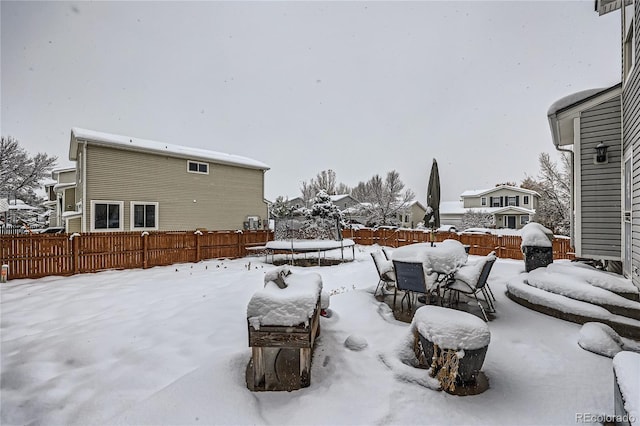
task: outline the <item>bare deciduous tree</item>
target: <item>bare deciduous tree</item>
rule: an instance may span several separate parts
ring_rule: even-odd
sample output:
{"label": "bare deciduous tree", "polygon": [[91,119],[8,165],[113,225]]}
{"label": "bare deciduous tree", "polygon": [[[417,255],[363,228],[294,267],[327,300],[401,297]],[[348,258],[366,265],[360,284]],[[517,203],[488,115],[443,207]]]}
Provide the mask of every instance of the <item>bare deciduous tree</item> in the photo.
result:
{"label": "bare deciduous tree", "polygon": [[7,198],[11,200],[20,199],[28,203],[32,203],[40,201],[34,191],[40,187],[40,181],[48,175],[55,165],[57,158],[51,157],[44,153],[39,153],[32,157],[28,153],[24,148],[20,147],[19,142],[11,136],[7,137],[2,136],[0,139],[0,197]]}
{"label": "bare deciduous tree", "polygon": [[522,182],[521,187],[535,191],[540,194],[540,199],[533,220],[552,230],[557,234],[568,235],[570,230],[570,204],[571,190],[570,186],[571,170],[571,159],[569,155],[562,153],[560,159],[559,165],[551,159],[549,153],[540,153],[539,158],[540,169],[537,180],[529,176]]}

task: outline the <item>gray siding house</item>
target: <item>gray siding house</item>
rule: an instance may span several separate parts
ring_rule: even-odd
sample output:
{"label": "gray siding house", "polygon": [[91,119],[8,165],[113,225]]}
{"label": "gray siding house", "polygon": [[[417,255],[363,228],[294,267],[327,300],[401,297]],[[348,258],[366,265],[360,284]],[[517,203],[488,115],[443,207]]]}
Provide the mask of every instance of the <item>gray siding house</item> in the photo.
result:
{"label": "gray siding house", "polygon": [[640,30],[640,2],[628,0],[596,0],[595,9],[598,14],[620,13],[621,43],[621,83],[614,86],[579,93],[563,98],[551,107],[548,113],[554,143],[561,151],[570,147],[574,158],[574,238],[578,255],[598,259],[609,259],[621,264],[624,275],[631,279],[636,287],[640,287],[640,154],[640,68],[636,63],[640,54],[640,46],[636,36]]}
{"label": "gray siding house", "polygon": [[69,216],[73,216],[78,209],[76,199],[76,168],[63,168],[52,170],[52,182],[45,185],[45,189],[48,200],[43,204],[50,210],[49,219],[49,226],[54,227],[61,227],[65,226],[65,221]]}
{"label": "gray siding house", "polygon": [[[623,251],[621,212],[622,204],[622,143],[621,83],[608,88],[588,90],[567,96],[554,103],[548,111],[548,115],[553,141],[557,149],[568,152],[572,159],[573,168],[572,189],[572,243],[578,257],[618,261],[622,261]],[[606,146],[606,156],[599,158],[596,147],[602,149]]]}
{"label": "gray siding house", "polygon": [[268,216],[268,209],[264,199],[264,173],[270,168],[261,162],[244,157],[130,137],[74,128],[71,132],[69,159],[76,162],[75,175],[75,203],[66,203],[75,206],[74,211],[63,214],[68,232],[89,232],[162,230],[228,230],[252,228],[262,228]]}

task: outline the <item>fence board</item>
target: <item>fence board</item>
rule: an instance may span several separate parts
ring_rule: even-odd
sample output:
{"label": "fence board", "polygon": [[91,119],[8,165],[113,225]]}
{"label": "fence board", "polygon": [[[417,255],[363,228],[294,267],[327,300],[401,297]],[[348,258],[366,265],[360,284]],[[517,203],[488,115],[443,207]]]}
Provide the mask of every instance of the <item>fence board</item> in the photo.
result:
{"label": "fence board", "polygon": [[[261,246],[273,239],[272,231],[257,231],[151,232],[92,233],[71,236],[67,234],[0,235],[0,263],[9,265],[9,279],[38,278],[50,275],[68,275],[112,269],[130,269],[191,262],[216,258],[239,258],[247,255],[247,248]],[[485,255],[494,250],[500,258],[522,259],[519,236],[476,235],[449,233],[437,233],[433,235],[435,243],[448,239],[454,239],[470,246],[470,255]],[[345,229],[342,237],[352,239],[356,244],[365,245],[376,244],[395,247],[411,244],[430,241],[431,233],[418,230],[399,230]],[[556,238],[553,243],[553,259],[573,259],[575,255],[568,238]]]}

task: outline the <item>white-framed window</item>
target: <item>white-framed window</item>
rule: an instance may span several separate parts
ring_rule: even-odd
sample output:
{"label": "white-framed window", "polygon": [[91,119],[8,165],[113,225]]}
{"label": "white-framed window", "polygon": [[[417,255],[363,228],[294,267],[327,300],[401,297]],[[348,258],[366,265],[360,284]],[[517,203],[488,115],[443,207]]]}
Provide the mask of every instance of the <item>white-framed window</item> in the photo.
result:
{"label": "white-framed window", "polygon": [[523,203],[524,205],[528,205],[529,203],[529,197],[530,196],[527,195],[523,196]]}
{"label": "white-framed window", "polygon": [[158,217],[159,203],[157,202],[150,202],[132,201],[130,204],[130,230],[157,230],[159,221]]}
{"label": "white-framed window", "polygon": [[93,200],[91,202],[91,222],[90,227],[91,231],[122,231],[124,223],[123,211],[124,201]]}
{"label": "white-framed window", "polygon": [[507,198],[507,206],[516,206],[517,204],[517,200],[516,196],[510,196],[508,197]]}
{"label": "white-framed window", "polygon": [[501,207],[500,203],[501,199],[501,197],[494,197],[492,198],[491,207]]}
{"label": "white-framed window", "polygon": [[529,221],[529,215],[521,215],[520,218],[520,225],[526,225]]}
{"label": "white-framed window", "polygon": [[189,160],[187,162],[187,171],[190,173],[209,174],[209,164],[207,163]]}
{"label": "white-framed window", "polygon": [[486,206],[487,204],[487,197],[481,197],[481,206]]}

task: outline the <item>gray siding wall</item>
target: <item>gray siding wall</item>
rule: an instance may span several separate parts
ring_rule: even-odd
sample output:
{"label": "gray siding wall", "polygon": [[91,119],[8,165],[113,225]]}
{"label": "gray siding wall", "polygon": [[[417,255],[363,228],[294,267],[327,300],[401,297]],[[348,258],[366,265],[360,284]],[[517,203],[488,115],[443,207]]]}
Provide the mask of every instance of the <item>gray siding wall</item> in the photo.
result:
{"label": "gray siding wall", "polygon": [[[618,97],[582,112],[580,119],[580,137],[581,199],[579,209],[581,213],[581,231],[582,246],[581,255],[588,257],[606,257],[620,260],[622,255],[621,230],[621,165],[622,161],[621,138],[621,105]],[[594,164],[595,146],[602,141],[608,148],[608,162],[604,164]]]}
{"label": "gray siding wall", "polygon": [[88,144],[86,159],[86,230],[91,230],[91,200],[124,201],[124,231],[130,231],[130,201],[158,202],[159,230],[192,230],[198,228],[213,230],[224,230],[243,229],[243,222],[247,220],[247,216],[258,216],[261,220],[267,218],[267,207],[264,201],[264,171],[209,163],[209,174],[187,173],[187,160],[138,152],[113,149]]}

